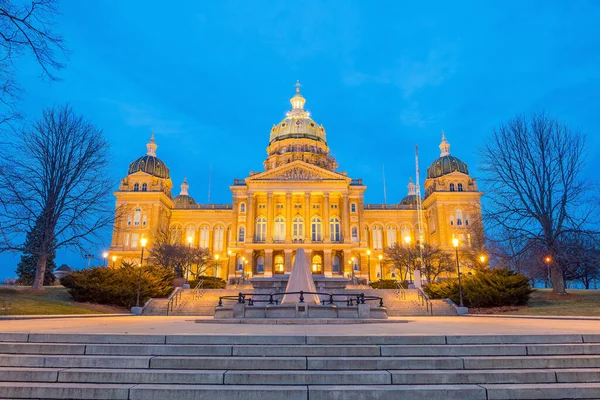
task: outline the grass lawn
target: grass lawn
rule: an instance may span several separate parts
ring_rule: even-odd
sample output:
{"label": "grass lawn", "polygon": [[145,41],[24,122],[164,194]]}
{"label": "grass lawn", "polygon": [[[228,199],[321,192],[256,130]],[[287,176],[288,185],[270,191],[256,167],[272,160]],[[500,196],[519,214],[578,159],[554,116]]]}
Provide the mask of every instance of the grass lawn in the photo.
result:
{"label": "grass lawn", "polygon": [[46,287],[41,291],[34,291],[27,287],[14,286],[10,287],[5,286],[0,288],[0,315],[48,315],[71,314],[95,314],[118,313],[129,312],[115,307],[89,303],[80,303],[73,301],[66,288],[58,286],[56,287]]}
{"label": "grass lawn", "polygon": [[481,314],[503,314],[526,315],[536,315],[543,316],[547,315],[560,316],[600,316],[600,290],[583,290],[567,289],[568,295],[556,295],[552,294],[551,289],[537,289],[532,295],[528,305],[523,307],[508,307],[472,310],[476,313]]}

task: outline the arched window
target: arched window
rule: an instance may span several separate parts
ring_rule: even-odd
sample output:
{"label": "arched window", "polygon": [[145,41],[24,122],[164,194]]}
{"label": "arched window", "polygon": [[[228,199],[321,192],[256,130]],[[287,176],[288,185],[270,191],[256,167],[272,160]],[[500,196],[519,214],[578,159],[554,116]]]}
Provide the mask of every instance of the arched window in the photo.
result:
{"label": "arched window", "polygon": [[237,258],[236,270],[239,271],[237,272],[243,271],[244,267],[244,260],[241,256]]}
{"label": "arched window", "polygon": [[147,191],[147,183],[143,183],[142,186],[141,191],[145,191],[143,192]]}
{"label": "arched window", "polygon": [[359,257],[352,257],[351,259],[353,267],[353,271],[360,271],[360,262]]}
{"label": "arched window", "polygon": [[338,217],[332,217],[330,220],[330,240],[333,242],[339,242],[341,238],[340,227],[340,221]]}
{"label": "arched window", "polygon": [[322,241],[322,221],[320,217],[316,216],[312,218],[311,223],[311,240],[314,241]]}
{"label": "arched window", "polygon": [[411,228],[407,225],[403,225],[401,228],[401,239],[402,243],[406,243],[406,238],[408,237],[412,238],[411,232]]}
{"label": "arched window", "polygon": [[293,240],[299,240],[304,238],[304,234],[303,219],[298,216],[294,218],[293,223]]}
{"label": "arched window", "polygon": [[199,247],[202,248],[208,248],[209,246],[209,235],[210,229],[208,225],[205,225],[200,228]]}
{"label": "arched window", "polygon": [[397,243],[397,230],[395,226],[391,225],[387,227],[387,243],[388,247],[390,247],[396,243]]}
{"label": "arched window", "polygon": [[241,226],[238,230],[238,242],[244,242],[245,240],[245,227]]}
{"label": "arched window", "polygon": [[354,226],[352,226],[351,231],[351,238],[352,242],[357,242],[359,241],[358,232],[358,227]]}
{"label": "arched window", "polygon": [[185,239],[187,244],[193,244],[195,239],[195,228],[193,225],[189,225],[186,229],[186,237]]}
{"label": "arched window", "polygon": [[374,226],[373,229],[373,249],[376,250],[380,250],[383,248],[382,237],[382,227],[380,226]]}
{"label": "arched window", "polygon": [[458,191],[461,192],[463,191],[463,185],[462,183],[458,183]]}
{"label": "arched window", "polygon": [[264,258],[263,256],[259,256],[257,259],[256,269],[256,273],[259,274],[264,274]]}
{"label": "arched window", "polygon": [[332,259],[332,273],[340,273],[340,260],[339,256],[335,255]]}
{"label": "arched window", "polygon": [[141,210],[140,208],[136,208],[134,212],[134,225],[139,226],[141,222]]}
{"label": "arched window", "polygon": [[352,203],[351,206],[351,212],[354,213],[356,212],[356,203]]}
{"label": "arched window", "polygon": [[312,257],[312,273],[315,274],[322,274],[322,258],[321,256],[317,254]]}
{"label": "arched window", "polygon": [[463,215],[462,210],[458,209],[456,211],[456,225],[458,226],[462,226],[463,224]]}
{"label": "arched window", "polygon": [[139,235],[140,234],[135,233],[131,235],[131,247],[132,249],[136,249],[138,247]]}
{"label": "arched window", "polygon": [[239,209],[240,213],[245,213],[246,211],[246,205],[245,203],[241,203]]}
{"label": "arched window", "polygon": [[135,191],[139,191],[139,183],[135,183],[133,189]]}
{"label": "arched window", "polygon": [[275,271],[276,274],[283,274],[284,272],[284,257],[281,255],[276,255],[274,259]]}
{"label": "arched window", "polygon": [[450,216],[450,225],[453,226],[454,226],[454,216]]}
{"label": "arched window", "polygon": [[213,251],[218,252],[224,251],[223,250],[224,227],[220,225],[219,225],[214,228],[214,230]]}
{"label": "arched window", "polygon": [[256,221],[255,238],[257,242],[264,242],[266,239],[266,218],[261,216],[262,217],[258,217]]}
{"label": "arched window", "polygon": [[469,217],[465,215],[464,217],[465,225],[465,226],[469,226]]}
{"label": "arched window", "polygon": [[450,191],[453,192],[455,191],[455,187],[454,183],[450,183]]}
{"label": "arched window", "polygon": [[277,241],[283,241],[285,238],[285,220],[282,216],[278,216],[275,220],[274,233],[274,240]]}

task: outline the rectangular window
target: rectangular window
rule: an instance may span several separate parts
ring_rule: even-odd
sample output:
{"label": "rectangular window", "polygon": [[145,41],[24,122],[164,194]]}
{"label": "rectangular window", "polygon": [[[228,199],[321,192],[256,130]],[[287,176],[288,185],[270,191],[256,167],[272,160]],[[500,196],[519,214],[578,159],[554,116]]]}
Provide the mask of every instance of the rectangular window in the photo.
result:
{"label": "rectangular window", "polygon": [[320,205],[316,204],[314,206],[313,204],[313,209],[319,209],[320,207]]}
{"label": "rectangular window", "polygon": [[136,249],[138,246],[139,234],[136,233],[131,235],[131,247],[132,249]]}
{"label": "rectangular window", "polygon": [[258,208],[261,209],[265,209],[266,208],[265,204],[259,204]]}
{"label": "rectangular window", "polygon": [[213,250],[216,252],[221,252],[223,249],[223,231],[222,227],[220,227],[214,230],[214,246]]}
{"label": "rectangular window", "polygon": [[301,209],[302,207],[302,205],[300,204],[295,204],[294,207],[296,209]]}
{"label": "rectangular window", "polygon": [[128,247],[130,243],[130,236],[129,234],[125,234],[124,237],[124,247]]}
{"label": "rectangular window", "polygon": [[332,207],[330,208],[334,209],[338,209],[338,205],[336,204],[334,204],[330,206]]}
{"label": "rectangular window", "polygon": [[142,217],[142,225],[146,226],[145,225],[147,224],[147,217],[148,216],[144,215]]}
{"label": "rectangular window", "polygon": [[276,207],[278,209],[283,209],[284,208],[283,204],[277,204]]}

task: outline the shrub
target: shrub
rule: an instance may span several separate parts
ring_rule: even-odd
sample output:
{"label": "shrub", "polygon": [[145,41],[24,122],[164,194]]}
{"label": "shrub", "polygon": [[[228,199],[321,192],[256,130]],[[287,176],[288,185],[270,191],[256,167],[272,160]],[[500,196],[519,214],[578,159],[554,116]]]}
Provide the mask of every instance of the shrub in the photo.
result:
{"label": "shrub", "polygon": [[[124,264],[119,268],[111,268],[96,267],[79,271],[75,271],[61,280],[61,284],[66,287],[75,301],[88,302],[118,306],[126,308],[133,307],[136,303],[139,269],[131,265]],[[150,297],[166,297],[173,291],[172,282],[174,278],[173,271],[158,267],[143,266],[140,295],[140,304],[143,305]]]}
{"label": "shrub", "polygon": [[201,276],[197,279],[188,280],[189,285],[192,289],[195,288],[199,281],[202,280],[204,281],[203,286],[204,289],[224,289],[226,286],[226,282],[222,279],[218,277],[210,276]]}
{"label": "shrub", "polygon": [[[390,279],[389,280],[383,279],[381,280],[372,282],[369,284],[372,288],[377,289],[396,289],[397,287],[397,283],[398,281]],[[408,286],[405,282],[401,282],[402,287],[407,288]]]}
{"label": "shrub", "polygon": [[[518,273],[506,268],[497,269],[477,271],[475,275],[462,277],[463,291],[463,298],[465,306],[470,307],[492,307],[526,305],[533,290],[530,285],[528,278],[522,274]],[[460,302],[458,280],[454,278],[446,280],[432,283],[426,286],[424,290],[430,297],[436,299],[449,298],[457,304]]]}

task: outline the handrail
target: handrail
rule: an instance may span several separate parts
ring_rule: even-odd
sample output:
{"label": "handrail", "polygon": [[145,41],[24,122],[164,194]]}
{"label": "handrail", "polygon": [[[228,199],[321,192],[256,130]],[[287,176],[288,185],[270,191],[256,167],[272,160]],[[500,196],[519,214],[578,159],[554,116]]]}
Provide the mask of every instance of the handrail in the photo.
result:
{"label": "handrail", "polygon": [[395,282],[396,287],[395,292],[396,299],[397,298],[402,300],[406,300],[406,289],[403,287],[401,282],[397,280]]}
{"label": "handrail", "polygon": [[[379,301],[379,307],[383,307],[383,297],[377,296],[365,296],[364,293],[346,293],[342,294],[319,292],[311,292],[299,291],[297,292],[277,292],[268,294],[252,293],[244,293],[240,292],[237,296],[220,296],[218,305],[219,307],[223,306],[223,300],[235,300],[239,303],[244,303],[248,302],[249,307],[257,303],[264,302],[270,304],[279,304],[279,300],[273,298],[275,296],[279,296],[289,294],[300,294],[299,303],[304,303],[304,294],[314,294],[320,296],[329,296],[329,300],[321,300],[321,305],[340,303],[346,303],[347,306],[353,306],[356,300],[356,305],[361,304],[365,304],[365,301]],[[253,298],[259,296],[269,296],[268,300],[257,299]],[[336,300],[335,297],[345,297],[341,300]]]}
{"label": "handrail", "polygon": [[433,315],[433,304],[430,299],[428,295],[421,289],[423,288],[417,288],[417,292],[420,300],[421,300],[421,304],[426,306],[426,310],[429,315]]}
{"label": "handrail", "polygon": [[179,304],[180,298],[181,300],[182,288],[178,286],[168,298],[167,309],[167,315],[174,310],[174,306],[175,307]]}
{"label": "handrail", "polygon": [[203,297],[205,290],[203,284],[204,286],[204,280],[199,280],[199,281],[192,291],[192,298],[194,299],[198,299]]}

